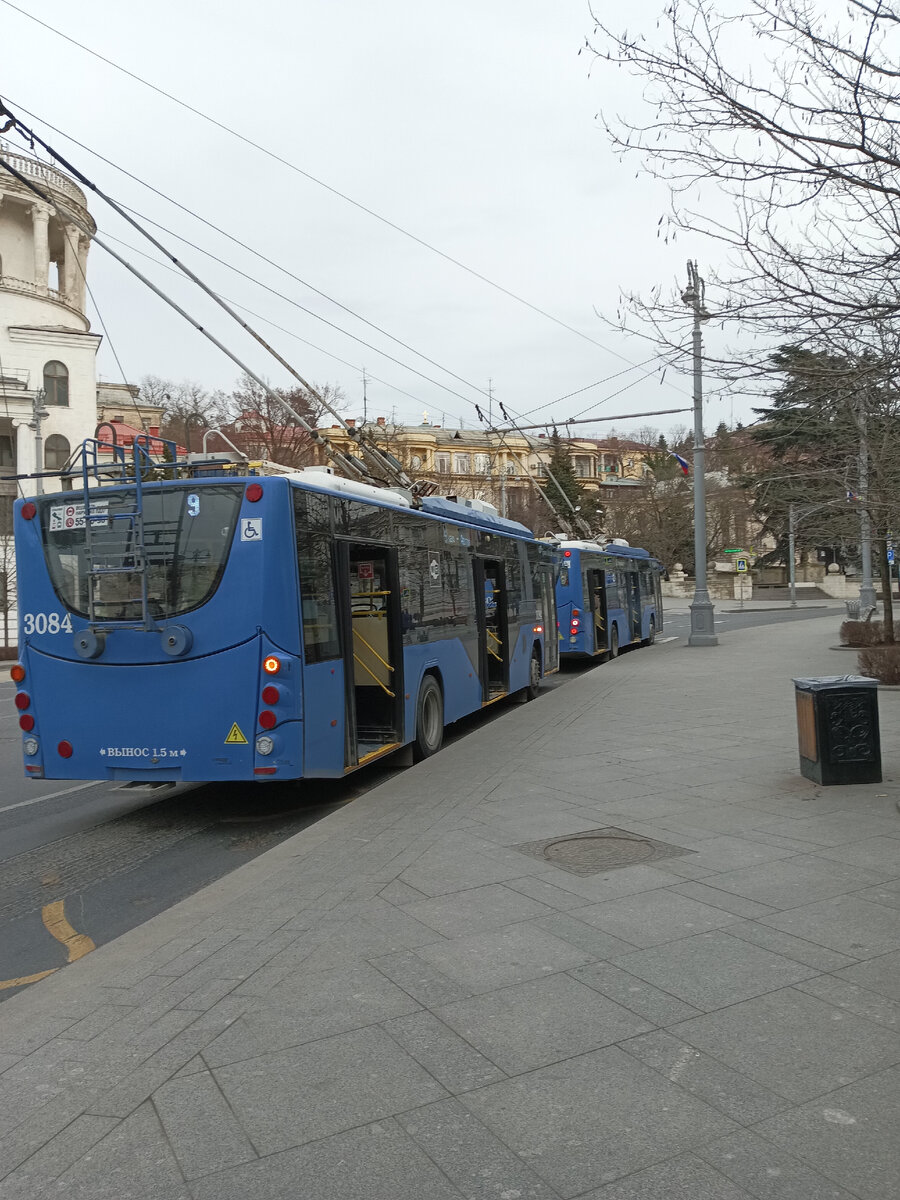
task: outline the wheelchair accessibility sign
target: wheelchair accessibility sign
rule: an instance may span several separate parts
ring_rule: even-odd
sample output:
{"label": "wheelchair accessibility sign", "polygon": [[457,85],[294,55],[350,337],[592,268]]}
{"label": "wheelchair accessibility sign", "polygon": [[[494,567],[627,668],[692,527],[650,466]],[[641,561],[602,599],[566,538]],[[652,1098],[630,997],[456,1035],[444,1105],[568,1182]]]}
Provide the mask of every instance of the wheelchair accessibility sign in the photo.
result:
{"label": "wheelchair accessibility sign", "polygon": [[241,518],[241,542],[261,541],[263,536],[262,525],[262,518]]}

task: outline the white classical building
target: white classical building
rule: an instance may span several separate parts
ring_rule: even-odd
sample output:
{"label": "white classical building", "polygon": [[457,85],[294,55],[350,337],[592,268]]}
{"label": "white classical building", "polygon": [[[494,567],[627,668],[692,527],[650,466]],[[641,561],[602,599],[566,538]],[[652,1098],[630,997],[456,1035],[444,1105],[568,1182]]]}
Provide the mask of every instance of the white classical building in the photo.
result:
{"label": "white classical building", "polygon": [[[94,432],[97,405],[95,359],[101,336],[90,332],[90,323],[85,314],[86,270],[90,239],[12,176],[0,168],[0,464],[7,475],[11,466],[19,475],[63,465],[73,445]],[[17,153],[0,143],[0,156],[92,230],[96,230],[81,190],[67,177],[52,167]],[[38,398],[49,415],[42,421],[43,463],[37,464],[35,430],[31,427]]]}
{"label": "white classical building", "polygon": [[[87,259],[90,239],[12,175],[0,167],[0,613],[8,618],[15,587],[9,543],[12,503],[17,491],[16,484],[1,477],[63,467],[73,448],[93,433],[97,422],[96,355],[101,338],[91,332],[85,309]],[[64,174],[0,142],[0,157],[95,232],[82,191]],[[37,461],[35,409],[48,413],[41,423],[41,462]],[[59,490],[59,479],[44,480],[44,490]],[[21,481],[25,495],[37,490],[33,481]],[[0,624],[0,648],[5,638]]]}

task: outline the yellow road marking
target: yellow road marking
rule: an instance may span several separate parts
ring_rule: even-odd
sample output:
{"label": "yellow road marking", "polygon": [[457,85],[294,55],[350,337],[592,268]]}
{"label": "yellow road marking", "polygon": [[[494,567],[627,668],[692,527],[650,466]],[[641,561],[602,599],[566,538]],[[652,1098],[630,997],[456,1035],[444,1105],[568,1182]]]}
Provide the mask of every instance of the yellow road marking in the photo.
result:
{"label": "yellow road marking", "polygon": [[65,916],[64,909],[64,901],[60,900],[47,905],[42,910],[42,917],[43,923],[50,934],[68,949],[68,963],[76,961],[96,948],[95,944],[88,935],[77,933],[69,923]]}
{"label": "yellow road marking", "polygon": [[4,981],[0,981],[0,990],[3,990],[25,985],[36,982],[54,973],[58,968],[48,970],[27,976]]}
{"label": "yellow road marking", "polygon": [[[89,935],[77,933],[66,919],[64,909],[64,901],[60,900],[44,906],[42,910],[42,921],[49,933],[67,949],[69,963],[76,961],[97,948]],[[56,972],[60,968],[52,968],[37,973],[0,982],[0,990],[5,990],[37,982]]]}

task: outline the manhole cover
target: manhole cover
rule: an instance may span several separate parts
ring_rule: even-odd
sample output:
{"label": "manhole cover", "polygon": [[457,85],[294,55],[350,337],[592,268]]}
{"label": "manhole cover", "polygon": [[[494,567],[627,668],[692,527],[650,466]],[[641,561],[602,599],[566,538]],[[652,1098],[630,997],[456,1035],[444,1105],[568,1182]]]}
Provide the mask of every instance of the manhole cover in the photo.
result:
{"label": "manhole cover", "polygon": [[610,835],[596,836],[567,838],[550,843],[544,850],[544,857],[557,865],[597,869],[628,865],[652,859],[657,855],[652,843],[642,839],[626,838]]}
{"label": "manhole cover", "polygon": [[514,849],[574,874],[586,875],[653,861],[667,857],[693,853],[682,847],[665,843],[625,830],[613,827],[605,827],[576,834],[516,845]]}

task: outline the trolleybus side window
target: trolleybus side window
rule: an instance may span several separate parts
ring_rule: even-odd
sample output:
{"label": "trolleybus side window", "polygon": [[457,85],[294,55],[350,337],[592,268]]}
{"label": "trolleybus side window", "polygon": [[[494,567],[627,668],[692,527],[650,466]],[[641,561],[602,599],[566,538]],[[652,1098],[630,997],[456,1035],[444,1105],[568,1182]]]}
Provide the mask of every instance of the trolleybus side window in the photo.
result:
{"label": "trolleybus side window", "polygon": [[338,628],[333,566],[331,552],[329,498],[293,489],[305,656],[307,662],[312,663],[340,657],[341,653]]}

